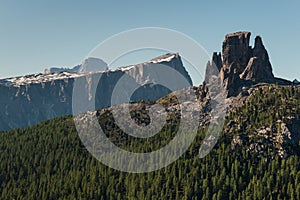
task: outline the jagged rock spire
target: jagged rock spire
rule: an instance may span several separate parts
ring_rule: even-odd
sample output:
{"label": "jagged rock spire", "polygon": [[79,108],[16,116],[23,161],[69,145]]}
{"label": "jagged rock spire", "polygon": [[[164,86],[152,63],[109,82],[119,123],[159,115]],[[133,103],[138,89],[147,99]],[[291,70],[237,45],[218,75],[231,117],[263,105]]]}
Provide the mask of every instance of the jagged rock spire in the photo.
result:
{"label": "jagged rock spire", "polygon": [[[218,55],[215,51],[213,54],[212,63],[209,62],[207,65],[205,81],[208,81],[210,76],[215,73],[216,68],[219,72],[220,77],[223,82],[225,87],[228,91],[228,96],[236,94],[243,86],[260,82],[274,82],[275,80],[272,70],[272,68],[267,51],[264,46],[261,37],[257,36],[255,39],[254,49],[249,44],[251,33],[249,32],[237,32],[235,33],[227,34],[223,43],[222,48],[222,59],[220,52]],[[216,67],[214,70],[214,64]]]}
{"label": "jagged rock spire", "polygon": [[222,46],[223,66],[225,68],[230,69],[232,65],[235,65],[235,69],[238,73],[242,73],[246,66],[251,56],[251,47],[249,46],[249,42],[251,34],[250,32],[237,32],[235,33],[227,34],[224,41]]}
{"label": "jagged rock spire", "polygon": [[253,54],[249,61],[247,66],[243,73],[240,75],[241,79],[250,80],[255,82],[259,82],[266,81],[266,82],[270,81],[274,79],[274,74],[273,76],[272,68],[267,51],[264,46],[262,40],[260,36],[255,37],[255,44],[253,50]]}
{"label": "jagged rock spire", "polygon": [[217,54],[219,53],[215,52],[214,51],[212,59],[213,63],[212,64],[216,65],[216,66],[219,71],[222,67],[222,62],[221,53]]}

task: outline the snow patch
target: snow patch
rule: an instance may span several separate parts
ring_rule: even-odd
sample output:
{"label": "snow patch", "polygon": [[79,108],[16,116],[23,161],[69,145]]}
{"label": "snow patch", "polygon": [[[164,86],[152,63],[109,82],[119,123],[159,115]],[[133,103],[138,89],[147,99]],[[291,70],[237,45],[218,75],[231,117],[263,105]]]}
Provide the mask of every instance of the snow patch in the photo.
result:
{"label": "snow patch", "polygon": [[55,80],[62,80],[66,79],[79,77],[85,75],[83,74],[75,73],[63,72],[62,73],[50,74],[40,74],[42,73],[30,75],[17,77],[9,78],[0,80],[0,83],[2,83],[6,85],[10,85],[18,87],[19,86],[23,85],[36,84],[54,81]]}
{"label": "snow patch", "polygon": [[169,62],[176,56],[174,54],[169,57],[155,60],[149,61],[152,63],[158,63],[165,62]]}

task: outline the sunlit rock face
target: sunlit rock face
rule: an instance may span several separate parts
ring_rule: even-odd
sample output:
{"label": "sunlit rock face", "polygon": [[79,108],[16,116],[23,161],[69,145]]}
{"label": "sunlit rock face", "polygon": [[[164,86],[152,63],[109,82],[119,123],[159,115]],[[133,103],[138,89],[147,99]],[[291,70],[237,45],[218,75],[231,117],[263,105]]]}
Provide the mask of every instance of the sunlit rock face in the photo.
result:
{"label": "sunlit rock face", "polygon": [[208,82],[213,75],[219,76],[228,92],[228,96],[233,96],[239,93],[244,86],[250,86],[261,82],[267,83],[290,84],[291,82],[283,79],[275,78],[273,74],[272,66],[270,62],[268,53],[264,45],[260,36],[256,36],[254,44],[254,48],[250,46],[250,40],[251,32],[236,32],[226,35],[222,45],[222,53],[213,53],[212,61],[207,64],[205,81]]}

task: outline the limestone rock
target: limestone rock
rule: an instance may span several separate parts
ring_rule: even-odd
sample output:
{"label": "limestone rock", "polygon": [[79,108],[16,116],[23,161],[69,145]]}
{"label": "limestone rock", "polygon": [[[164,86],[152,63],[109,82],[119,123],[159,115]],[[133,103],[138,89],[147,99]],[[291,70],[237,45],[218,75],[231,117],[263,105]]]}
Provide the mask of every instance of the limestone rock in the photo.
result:
{"label": "limestone rock", "polygon": [[99,71],[103,71],[108,70],[108,66],[106,62],[105,63],[102,59],[90,57],[86,59],[85,59],[82,63],[79,69],[79,72],[86,72]]}
{"label": "limestone rock", "polygon": [[97,71],[103,71],[108,70],[108,65],[102,59],[91,57],[87,58],[82,62],[83,63],[72,68],[60,67],[53,67],[44,70],[44,74],[49,74],[66,72],[73,73],[81,72],[81,73]]}
{"label": "limestone rock", "polygon": [[221,53],[217,54],[219,53],[215,52],[214,51],[212,59],[213,63],[212,64],[216,66],[219,71],[222,67],[223,63],[222,62]]}
{"label": "limestone rock", "polygon": [[251,34],[250,32],[238,32],[234,33],[225,35],[225,39],[222,46],[223,66],[224,68],[228,68],[230,72],[232,70],[231,67],[233,63],[237,63],[234,65],[237,72],[238,73],[239,73],[243,72],[248,63],[249,60],[251,56],[251,47],[249,46],[249,42]]}
{"label": "limestone rock", "polygon": [[263,80],[264,78],[264,74],[259,70],[261,69],[260,67],[261,63],[258,57],[252,57],[249,61],[249,62],[245,70],[244,71],[240,76],[240,78],[246,80],[250,80],[254,82],[257,82],[259,80]]}
{"label": "limestone rock", "polygon": [[214,76],[218,76],[220,72],[220,71],[222,68],[222,62],[221,53],[214,52],[212,58],[212,62],[208,61],[207,65],[206,66],[205,78],[205,82],[208,83],[210,82],[210,78],[214,75]]}
{"label": "limestone rock", "polygon": [[[213,53],[212,61],[207,64],[206,74],[205,81],[209,80],[209,76],[215,75],[217,69],[219,72],[219,76],[228,92],[228,96],[237,95],[241,90],[242,86],[249,86],[257,83],[264,82],[273,83],[279,81],[273,76],[272,68],[267,51],[264,46],[261,37],[257,36],[255,39],[255,44],[253,49],[249,44],[251,33],[249,32],[237,32],[235,33],[227,34],[223,43],[222,48],[222,54],[223,60],[220,55],[221,54]],[[213,68],[213,64],[215,63],[216,69]]]}
{"label": "limestone rock", "polygon": [[[51,74],[38,74],[16,77],[0,80],[0,131],[8,130],[32,125],[40,122],[46,120],[61,116],[72,114],[72,99],[74,92],[73,88],[75,79],[82,88],[78,90],[83,92],[78,93],[79,102],[83,102],[81,106],[85,109],[89,110],[90,103],[87,105],[84,104],[95,98],[95,104],[96,109],[112,106],[111,97],[116,86],[121,77],[127,78],[132,82],[137,84],[142,89],[137,89],[132,96],[129,96],[131,101],[148,100],[156,100],[172,92],[168,88],[155,84],[158,79],[172,76],[172,73],[166,75],[160,74],[155,75],[155,68],[159,68],[166,65],[180,73],[188,80],[188,84],[183,87],[175,82],[179,81],[171,79],[175,91],[192,85],[192,80],[182,64],[181,57],[177,54],[167,54],[163,56],[147,62],[127,67],[121,67],[114,70],[98,71],[94,71],[86,73],[68,72],[65,71]],[[127,95],[128,88],[126,84],[122,84],[120,91],[122,94],[116,96],[121,98]],[[89,65],[89,60],[85,66],[92,67],[97,65]],[[94,89],[97,93],[93,94]]]}
{"label": "limestone rock", "polygon": [[270,81],[274,80],[274,75],[273,75],[271,63],[270,63],[268,54],[262,42],[261,36],[257,36],[255,39],[255,45],[253,49],[253,56],[249,61],[247,66],[245,70],[241,75],[241,79],[242,78],[246,80],[251,80],[255,82],[266,81]]}

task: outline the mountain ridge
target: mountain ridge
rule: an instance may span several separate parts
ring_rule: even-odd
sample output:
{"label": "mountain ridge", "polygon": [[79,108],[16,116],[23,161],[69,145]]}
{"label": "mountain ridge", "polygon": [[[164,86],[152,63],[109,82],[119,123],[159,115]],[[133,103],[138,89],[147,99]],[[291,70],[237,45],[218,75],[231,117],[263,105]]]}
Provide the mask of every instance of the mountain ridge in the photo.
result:
{"label": "mountain ridge", "polygon": [[[111,105],[110,98],[115,85],[122,75],[126,74],[142,86],[130,101],[147,100],[156,100],[170,93],[169,89],[158,86],[154,84],[149,84],[154,81],[149,79],[148,74],[160,64],[167,65],[171,67],[183,75],[187,79],[188,83],[187,87],[192,86],[192,81],[182,62],[180,55],[177,53],[162,55],[149,61],[129,66],[124,66],[111,70],[101,68],[100,71],[88,71],[84,73],[63,71],[58,73],[37,74],[5,79],[0,80],[0,92],[7,95],[0,98],[2,109],[0,109],[1,119],[0,126],[0,130],[7,130],[31,125],[40,121],[50,119],[59,116],[67,115],[72,113],[72,97],[74,80],[82,80],[83,85],[87,85],[81,89],[89,91],[83,98],[91,99],[91,97],[89,85],[92,79],[96,80],[99,75],[101,76],[101,83],[105,88],[97,88],[97,96],[96,107],[97,109]],[[292,85],[292,82],[282,79],[274,77],[267,50],[264,47],[261,36],[256,36],[253,49],[249,44],[251,32],[237,32],[226,35],[222,45],[222,53],[213,52],[212,61],[207,63],[205,78],[206,83],[211,90],[216,82],[215,76],[219,78],[227,92],[227,97],[236,96],[240,94],[247,95],[247,88],[251,88],[253,85],[264,82],[269,84]],[[90,63],[88,58],[83,63],[79,69],[86,63]],[[101,65],[105,62],[96,59]],[[126,92],[126,86],[124,85],[122,91]],[[176,86],[176,80],[174,80],[172,84]],[[99,69],[97,66],[91,70]]]}
{"label": "mountain ridge", "polygon": [[[221,58],[221,53],[213,53],[212,61],[207,64],[206,80],[202,85],[175,91],[153,101],[143,100],[111,106],[77,115],[86,123],[90,115],[95,115],[106,137],[117,146],[127,151],[141,153],[156,151],[172,141],[177,132],[182,115],[188,115],[192,121],[200,117],[197,135],[188,149],[178,160],[162,169],[148,173],[134,174],[118,171],[103,164],[90,154],[79,135],[73,116],[58,117],[24,128],[1,132],[0,137],[0,161],[0,197],[4,199],[149,199],[286,199],[300,199],[300,85],[273,76],[268,61],[266,51],[262,46],[261,39],[257,39],[256,54],[247,44],[249,33],[228,34],[225,40],[232,37],[234,42],[226,41],[224,47],[225,63]],[[149,110],[153,104],[159,104],[156,114],[167,112],[166,124],[155,136],[147,138],[134,137],[122,130],[114,118],[112,111],[116,107],[125,105],[129,106],[130,116],[135,123],[141,126],[147,126],[151,121]],[[214,106],[216,110],[226,109],[227,112],[223,129],[219,135],[211,135],[208,131],[209,126],[220,117],[218,112],[213,113]],[[10,82],[4,90],[0,87],[0,94],[9,94],[10,90],[21,89],[18,94],[34,101],[28,93],[34,84],[14,85]],[[175,95],[192,89],[196,95],[200,110],[199,115],[189,101],[179,102]],[[215,84],[225,86],[228,93],[224,100],[227,105],[216,107],[216,96],[220,95],[220,90],[211,87]],[[62,71],[60,79],[46,82],[44,87],[48,89],[68,79],[63,79],[68,73]],[[124,66],[111,73],[122,73],[132,69],[139,70],[133,66]],[[172,56],[166,55],[153,60],[173,65],[167,60]],[[203,146],[211,150],[203,159],[199,153]],[[261,72],[268,70],[268,80],[262,79]],[[116,161],[123,167],[123,158],[115,157]],[[151,65],[157,63],[146,62],[139,67]],[[172,54],[174,61],[179,59],[178,54]],[[233,51],[239,51],[236,55],[226,54]],[[26,113],[16,108],[16,112]],[[180,68],[182,62],[176,62]],[[98,144],[93,139],[92,144]],[[218,142],[213,144],[214,139]]]}
{"label": "mountain ridge", "polygon": [[[0,80],[0,100],[1,104],[0,108],[0,130],[5,130],[29,126],[44,120],[50,119],[58,116],[62,116],[72,114],[72,103],[73,85],[75,80],[82,81],[84,94],[88,90],[88,97],[83,95],[82,98],[86,98],[87,103],[90,101],[90,85],[101,76],[98,85],[103,86],[95,88],[97,97],[96,108],[106,107],[111,105],[111,97],[114,87],[124,74],[130,82],[135,82],[144,88],[136,93],[132,100],[155,100],[170,93],[169,89],[153,84],[147,84],[154,82],[159,81],[157,76],[149,77],[148,75],[152,68],[159,69],[161,65],[167,66],[182,74],[188,81],[188,85],[192,86],[192,81],[188,73],[185,69],[182,63],[181,58],[178,54],[168,54],[167,57],[170,60],[152,61],[146,62],[125,68],[118,68],[114,70],[99,71],[95,71],[83,73],[77,73],[63,72],[48,74],[37,74],[11,78]],[[181,89],[179,85],[175,85],[176,89]],[[126,93],[126,87],[121,90]],[[145,88],[149,88],[148,92]]]}
{"label": "mountain ridge", "polygon": [[[300,86],[281,86],[269,84],[254,87],[249,97],[229,97],[233,100],[244,101],[238,98],[248,98],[247,103],[240,104],[235,110],[231,110],[226,120],[224,130],[221,134],[216,145],[205,158],[199,159],[198,152],[206,133],[205,128],[199,127],[198,133],[194,141],[184,155],[175,162],[162,169],[148,173],[132,174],[118,171],[104,165],[91,155],[82,143],[76,129],[72,116],[55,118],[30,127],[0,133],[1,160],[0,171],[1,182],[0,187],[0,197],[4,199],[64,199],[78,199],[82,198],[95,199],[217,199],[282,199],[286,197],[297,199],[300,194],[300,171],[299,165],[300,157],[300,144],[288,139],[298,135],[297,126],[295,130],[290,129],[290,120],[296,119],[299,127],[300,112],[299,101]],[[110,140],[122,148],[139,152],[148,152],[159,148],[171,140],[178,125],[175,112],[168,121],[169,126],[163,129],[153,138],[148,138],[141,141],[122,133],[111,119],[110,108],[97,111],[99,122]],[[138,120],[137,123],[147,123],[148,117],[143,107],[148,108],[147,103],[143,102],[133,103],[132,117]],[[278,119],[283,119],[282,123],[286,123],[283,130],[276,129],[262,126],[272,123],[276,124]],[[174,99],[170,95],[161,99],[157,103],[166,104],[173,108]],[[269,105],[273,100],[277,100],[273,108],[269,110]],[[246,133],[245,127],[250,128]],[[294,111],[288,108],[297,108]],[[286,116],[296,117],[290,119]],[[286,130],[286,126],[290,133]]]}

